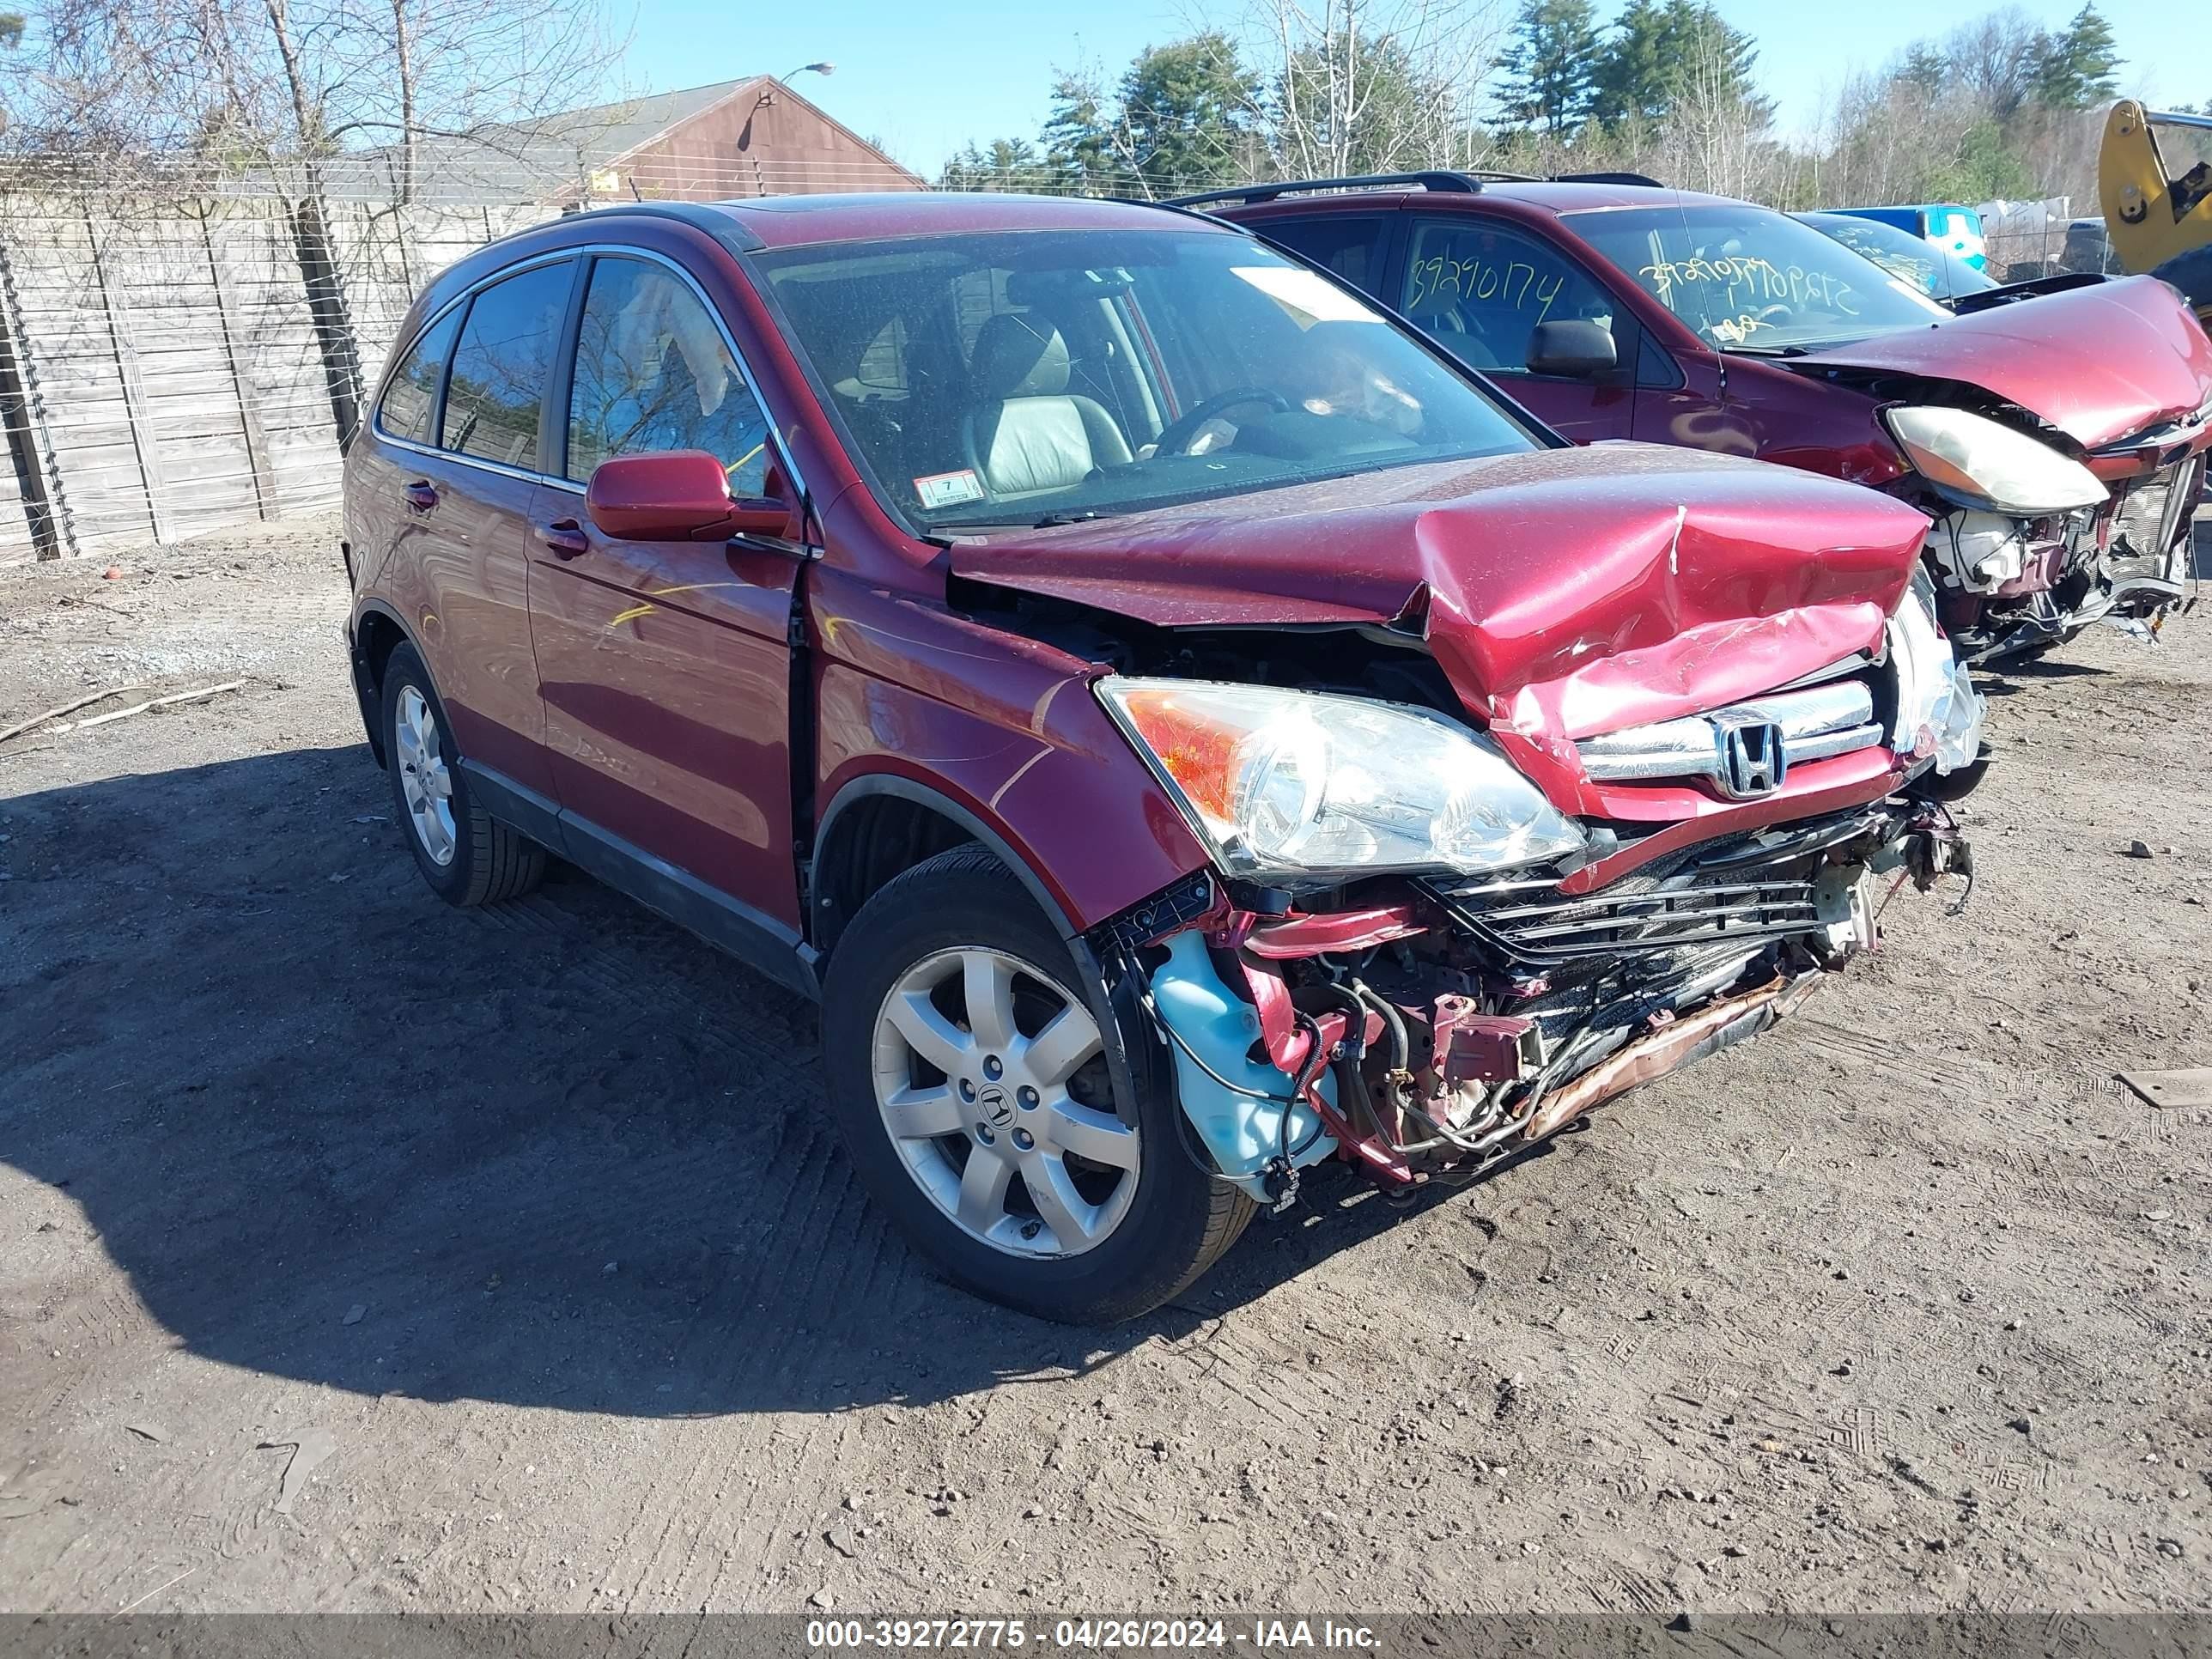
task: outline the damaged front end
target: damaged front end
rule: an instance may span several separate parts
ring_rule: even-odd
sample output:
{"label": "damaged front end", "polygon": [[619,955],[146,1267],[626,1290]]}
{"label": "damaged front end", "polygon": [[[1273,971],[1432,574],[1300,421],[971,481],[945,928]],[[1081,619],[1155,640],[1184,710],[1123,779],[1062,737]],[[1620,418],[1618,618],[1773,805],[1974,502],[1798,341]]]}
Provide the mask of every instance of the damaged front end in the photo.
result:
{"label": "damaged front end", "polygon": [[1901,485],[1931,517],[1924,558],[1943,591],[1943,621],[1967,661],[1984,664],[2068,641],[2100,622],[2150,641],[2169,615],[2188,608],[2193,518],[2207,485],[2206,451],[2212,448],[2212,398],[2180,419],[2162,419],[2091,450],[2055,429],[2031,431],[2035,417],[1999,404],[1979,411],[1960,405],[1910,401],[1886,410],[1884,421],[1914,471]]}
{"label": "damaged front end", "polygon": [[1942,804],[1899,794],[1820,818],[1714,838],[1585,895],[1564,894],[1557,872],[1482,879],[1424,878],[1297,901],[1204,874],[1098,931],[1092,945],[1132,982],[1173,1056],[1186,1114],[1217,1170],[1257,1198],[1282,1205],[1296,1191],[1297,1171],[1334,1155],[1391,1189],[1466,1177],[1548,1138],[1597,1105],[1769,1028],[1859,952],[1875,947],[1883,896],[1908,878],[1924,890],[1947,875],[1971,876],[1971,854]]}
{"label": "damaged front end", "polygon": [[[1880,910],[1899,886],[1972,878],[1972,857],[1945,805],[1977,778],[1982,705],[1934,626],[1924,577],[1890,622],[1881,647],[1749,701],[1578,740],[1583,781],[1621,813],[1695,792],[1711,810],[1686,816],[1569,819],[1511,791],[1479,812],[1460,794],[1414,802],[1453,834],[1470,814],[1485,819],[1476,833],[1437,842],[1425,869],[1299,875],[1294,823],[1348,770],[1352,820],[1383,822],[1376,842],[1405,859],[1406,817],[1358,805],[1389,762],[1345,756],[1323,783],[1295,732],[1228,732],[1200,715],[1230,688],[1152,680],[1099,686],[1221,855],[1216,866],[1094,931],[1090,943],[1171,1054],[1186,1115],[1215,1170],[1259,1200],[1287,1205],[1305,1168],[1334,1156],[1392,1190],[1472,1176],[1554,1134],[1603,1102],[1768,1029],[1878,939]],[[1419,743],[1410,732],[1366,732],[1364,741]],[[1341,864],[1347,849],[1329,844],[1322,862]]]}

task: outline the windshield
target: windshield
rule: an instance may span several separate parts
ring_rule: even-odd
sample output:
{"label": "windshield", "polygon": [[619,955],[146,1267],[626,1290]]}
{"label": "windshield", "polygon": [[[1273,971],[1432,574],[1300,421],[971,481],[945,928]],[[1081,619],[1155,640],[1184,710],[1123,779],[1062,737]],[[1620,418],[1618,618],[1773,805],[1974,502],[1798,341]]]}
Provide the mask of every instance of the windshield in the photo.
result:
{"label": "windshield", "polygon": [[1887,223],[1845,214],[1816,212],[1794,216],[1856,251],[1890,274],[1910,283],[1933,299],[1942,301],[1994,289],[1996,283],[1951,251]]}
{"label": "windshield", "polygon": [[1528,451],[1539,441],[1501,407],[1348,290],[1238,234],[1177,229],[1005,232],[806,246],[757,255],[796,340],[880,497],[922,531],[1058,522],[1208,499],[1388,466]]}
{"label": "windshield", "polygon": [[1577,234],[1711,344],[1729,350],[1784,352],[1848,342],[1944,319],[1948,313],[1914,287],[1820,232],[1785,215],[1749,204],[1727,203],[1642,210],[1589,211],[1566,216]]}

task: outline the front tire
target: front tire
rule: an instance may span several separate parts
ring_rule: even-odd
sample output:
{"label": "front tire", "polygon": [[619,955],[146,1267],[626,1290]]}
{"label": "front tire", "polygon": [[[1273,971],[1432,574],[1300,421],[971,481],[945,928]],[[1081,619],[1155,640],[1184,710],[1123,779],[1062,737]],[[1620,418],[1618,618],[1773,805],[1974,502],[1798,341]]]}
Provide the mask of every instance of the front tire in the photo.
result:
{"label": "front tire", "polygon": [[[870,899],[840,939],[826,979],[823,1028],[831,1105],[862,1183],[921,1253],[963,1289],[1024,1312],[1069,1323],[1101,1324],[1133,1317],[1176,1297],[1226,1251],[1255,1211],[1250,1199],[1195,1163],[1170,1082],[1145,1066],[1114,1066],[1107,1048],[1127,1049],[1104,995],[1012,874],[981,848],[945,853],[899,876]],[[1115,1073],[1150,1083],[1117,1087]]]}
{"label": "front tire", "polygon": [[424,879],[438,895],[456,906],[468,907],[519,896],[537,885],[545,870],[545,851],[519,831],[489,816],[471,797],[445,712],[420,656],[410,644],[394,649],[385,668],[380,699],[382,730],[397,816]]}

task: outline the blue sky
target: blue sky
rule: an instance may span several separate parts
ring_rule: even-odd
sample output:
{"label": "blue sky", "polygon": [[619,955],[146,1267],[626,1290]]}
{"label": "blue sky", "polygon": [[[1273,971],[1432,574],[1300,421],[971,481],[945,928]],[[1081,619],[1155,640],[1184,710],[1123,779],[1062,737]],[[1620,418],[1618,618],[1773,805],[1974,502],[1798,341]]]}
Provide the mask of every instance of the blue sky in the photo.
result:
{"label": "blue sky", "polygon": [[[837,65],[834,77],[802,76],[799,89],[852,129],[884,140],[898,159],[933,177],[946,155],[970,139],[1034,135],[1045,114],[1053,70],[1097,60],[1115,72],[1144,46],[1188,33],[1194,8],[1181,0],[1130,0],[1091,9],[1078,32],[1065,11],[1021,0],[963,0],[929,7],[908,0],[859,0],[743,14],[696,0],[643,0],[624,74],[641,91],[678,88],[753,73],[782,74],[799,64],[828,58]],[[1717,0],[1722,13],[1759,40],[1761,78],[1780,101],[1780,125],[1790,130],[1814,118],[1824,95],[1850,69],[1874,66],[1913,40],[1942,33],[1992,8],[1929,0],[1854,0],[1827,5]],[[2178,9],[2170,0],[2099,0],[2124,55],[2123,89],[2156,103],[2212,100],[2212,57],[2175,46]],[[2046,26],[2064,21],[2079,0],[2027,0],[2023,9]],[[1208,13],[1232,19],[1242,9],[1225,0]]]}

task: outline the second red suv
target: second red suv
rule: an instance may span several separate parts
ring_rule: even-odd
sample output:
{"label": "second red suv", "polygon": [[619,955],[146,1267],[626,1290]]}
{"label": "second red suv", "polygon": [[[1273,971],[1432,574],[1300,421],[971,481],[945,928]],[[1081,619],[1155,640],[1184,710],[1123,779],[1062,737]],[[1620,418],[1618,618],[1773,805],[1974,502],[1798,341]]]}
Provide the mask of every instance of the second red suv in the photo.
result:
{"label": "second red suv", "polygon": [[1321,1158],[1344,1158],[1391,1188],[1474,1175],[1639,1081],[1767,1026],[1874,935],[1869,894],[1893,869],[1929,882],[1965,863],[1941,800],[1972,778],[1979,714],[1915,574],[1923,519],[1876,493],[1719,456],[1569,447],[1349,289],[1208,219],[1137,205],[920,195],[603,210],[496,243],[439,276],[414,305],[345,474],[351,655],[363,717],[423,877],[455,903],[516,895],[558,854],[822,1000],[830,1110],[874,1198],[959,1282],[1024,1309],[1084,1322],[1131,1315],[1174,1295]]}
{"label": "second red suv", "polygon": [[1550,179],[1439,173],[1242,187],[1196,198],[1374,295],[1577,441],[1625,437],[1767,459],[1882,489],[1925,510],[1931,521],[1923,551],[1946,628],[1964,655],[1979,662],[2041,650],[2102,619],[2147,632],[2185,595],[2191,517],[2204,491],[2212,436],[2212,345],[2179,293],[2154,278],[2077,278],[1966,296],[1947,307],[1813,226],[1755,204],[1664,188],[1631,174]]}

